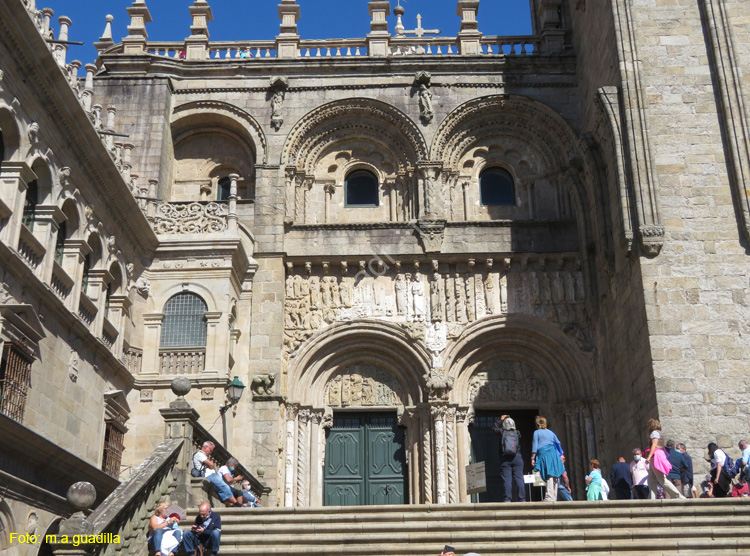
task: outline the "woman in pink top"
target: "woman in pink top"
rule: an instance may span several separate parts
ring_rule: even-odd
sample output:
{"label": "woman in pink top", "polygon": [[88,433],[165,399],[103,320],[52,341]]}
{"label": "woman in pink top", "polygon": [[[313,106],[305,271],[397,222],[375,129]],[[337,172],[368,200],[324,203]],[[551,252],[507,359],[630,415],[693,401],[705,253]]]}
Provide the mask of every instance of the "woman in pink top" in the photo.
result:
{"label": "woman in pink top", "polygon": [[665,477],[671,470],[672,466],[667,457],[664,447],[664,443],[661,432],[661,425],[659,420],[650,418],[648,423],[650,434],[650,448],[647,460],[649,466],[648,485],[651,499],[657,499],[657,485],[661,485],[667,498],[685,498],[674,485]]}

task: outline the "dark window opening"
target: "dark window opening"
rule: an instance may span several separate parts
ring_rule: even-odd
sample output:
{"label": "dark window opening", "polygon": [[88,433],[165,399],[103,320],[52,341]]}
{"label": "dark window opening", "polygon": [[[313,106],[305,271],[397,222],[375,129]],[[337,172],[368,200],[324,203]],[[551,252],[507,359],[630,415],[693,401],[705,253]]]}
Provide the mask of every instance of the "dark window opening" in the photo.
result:
{"label": "dark window opening", "polygon": [[480,183],[480,189],[481,205],[486,206],[515,206],[516,202],[515,197],[515,188],[512,176],[505,170],[498,168],[490,168],[481,173],[479,181]]}
{"label": "dark window opening", "polygon": [[219,180],[218,184],[219,188],[218,195],[218,201],[228,201],[231,193],[231,180],[227,177],[226,177]]}
{"label": "dark window opening", "polygon": [[372,172],[365,170],[356,170],[347,176],[345,185],[346,207],[375,207],[379,206],[379,190],[377,177]]}
{"label": "dark window opening", "polygon": [[54,258],[57,263],[62,266],[63,260],[65,243],[67,235],[67,229],[66,222],[64,221],[59,225],[58,229],[55,248],[55,253]]}
{"label": "dark window opening", "polygon": [[30,386],[31,362],[12,344],[6,343],[3,349],[0,367],[0,412],[20,423],[23,419],[28,390]]}
{"label": "dark window opening", "polygon": [[36,207],[38,203],[38,188],[37,181],[35,180],[28,184],[26,193],[22,219],[23,224],[31,231],[33,231]]}
{"label": "dark window opening", "polygon": [[82,285],[81,292],[85,295],[87,295],[87,291],[89,282],[89,277],[91,266],[91,257],[88,253],[84,258],[83,264],[83,268]]}

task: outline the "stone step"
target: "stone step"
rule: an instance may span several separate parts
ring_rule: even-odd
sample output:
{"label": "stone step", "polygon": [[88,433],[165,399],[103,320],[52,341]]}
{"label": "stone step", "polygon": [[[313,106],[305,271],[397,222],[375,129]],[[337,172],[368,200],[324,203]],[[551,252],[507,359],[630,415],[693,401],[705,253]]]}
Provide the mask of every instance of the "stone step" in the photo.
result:
{"label": "stone step", "polygon": [[[222,518],[222,556],[284,555],[327,556],[418,556],[439,554],[443,544],[454,544],[461,554],[474,550],[483,556],[516,554],[547,556],[553,555],[648,554],[678,555],[697,554],[750,554],[750,499],[703,499],[695,500],[576,502],[510,504],[490,504],[300,508],[217,508]],[[194,510],[189,517],[191,521],[196,516]]]}

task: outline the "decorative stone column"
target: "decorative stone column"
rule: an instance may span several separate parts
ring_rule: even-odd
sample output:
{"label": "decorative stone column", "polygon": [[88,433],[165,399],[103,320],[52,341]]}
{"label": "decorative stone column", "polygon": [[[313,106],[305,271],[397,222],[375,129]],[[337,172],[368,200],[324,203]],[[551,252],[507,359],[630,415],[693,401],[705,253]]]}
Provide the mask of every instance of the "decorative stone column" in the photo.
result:
{"label": "decorative stone column", "polygon": [[281,20],[280,33],[276,38],[277,57],[281,59],[295,59],[298,55],[300,37],[297,30],[297,22],[300,18],[300,7],[295,0],[282,0],[282,3],[278,5],[278,13]]}
{"label": "decorative stone column", "polygon": [[284,507],[293,507],[294,503],[294,486],[296,435],[296,421],[299,407],[295,405],[288,405],[286,408],[286,419],[285,458],[284,481]]}
{"label": "decorative stone column", "polygon": [[460,31],[458,35],[459,45],[459,51],[461,55],[470,55],[475,56],[481,54],[481,40],[482,34],[478,29],[478,21],[477,17],[479,6],[479,0],[459,0],[457,8],[457,15],[461,17],[461,24]]}
{"label": "decorative stone column", "polygon": [[446,412],[447,407],[443,405],[431,406],[431,414],[433,419],[434,437],[435,460],[437,499],[438,504],[447,504],[446,478],[445,425]]}
{"label": "decorative stone column", "polygon": [[369,12],[371,19],[371,32],[367,35],[368,43],[368,55],[372,57],[386,57],[390,55],[389,44],[390,34],[388,31],[388,26],[387,17],[390,12],[390,1],[368,1]]}
{"label": "decorative stone column", "polygon": [[188,8],[192,17],[191,36],[185,39],[186,60],[206,60],[209,56],[209,36],[208,23],[213,20],[212,11],[206,0],[195,0],[193,5]]}
{"label": "decorative stone column", "polygon": [[323,506],[323,486],[324,479],[323,472],[325,464],[325,429],[323,425],[324,409],[310,410],[310,467],[309,506]]}
{"label": "decorative stone column", "polygon": [[144,328],[143,349],[141,370],[141,374],[146,375],[158,375],[160,372],[160,354],[159,354],[162,324],[164,317],[164,313],[148,313],[143,315]]}
{"label": "decorative stone column", "polygon": [[35,209],[35,218],[33,234],[38,241],[45,247],[46,251],[45,257],[39,269],[40,277],[46,283],[50,283],[52,274],[54,259],[54,250],[59,224],[65,220],[65,216],[61,209],[55,205],[38,205]]}
{"label": "decorative stone column", "polygon": [[237,201],[237,183],[240,178],[239,174],[233,173],[228,176],[230,180],[230,193],[228,201],[228,209],[227,226],[230,233],[236,234],[238,230]]}
{"label": "decorative stone column", "polygon": [[458,450],[456,430],[456,407],[446,407],[445,434],[446,458],[447,494],[447,503],[451,504],[455,504],[459,502],[459,481]]}
{"label": "decorative stone column", "polygon": [[28,188],[28,183],[38,179],[36,175],[25,162],[17,162],[3,161],[0,176],[0,219],[10,218],[8,222],[0,233],[0,239],[7,245],[17,246],[19,240],[22,221],[25,192]]}
{"label": "decorative stone column", "polygon": [[207,323],[207,340],[205,362],[205,371],[216,373],[228,370],[228,339],[226,334],[219,334],[221,329],[220,324],[223,312],[218,311],[213,312],[206,312],[205,316]]}
{"label": "decorative stone column", "polygon": [[296,191],[295,177],[296,169],[292,166],[287,166],[284,173],[285,181],[285,210],[284,223],[290,225],[294,221],[295,211],[295,189]]}
{"label": "decorative stone column", "polygon": [[297,446],[296,469],[296,507],[303,507],[307,506],[309,501],[310,469],[310,446],[311,436],[310,434],[311,410],[305,408],[298,411],[297,428]]}
{"label": "decorative stone column", "polygon": [[105,269],[91,269],[89,272],[89,279],[87,291],[83,292],[93,301],[96,306],[96,315],[91,326],[91,333],[100,338],[102,331],[106,300],[106,292],[108,285],[113,279],[110,273]]}
{"label": "decorative stone column", "polygon": [[131,7],[126,8],[131,20],[130,24],[127,28],[128,32],[128,36],[123,39],[124,55],[142,55],[146,53],[148,34],[146,30],[146,24],[152,21],[151,15],[146,5],[145,0],[135,0]]}
{"label": "decorative stone column", "polygon": [[420,416],[421,443],[422,461],[422,466],[423,504],[431,504],[433,501],[433,493],[432,450],[431,411],[428,405],[419,406]]}
{"label": "decorative stone column", "polygon": [[466,475],[464,471],[466,466],[470,463],[470,437],[468,427],[473,418],[469,416],[469,408],[463,407],[457,407],[455,418],[457,456],[456,461],[458,474],[457,499],[457,503],[470,503],[470,497],[467,493]]}
{"label": "decorative stone column", "polygon": [[189,472],[192,454],[194,450],[193,441],[194,424],[198,422],[200,416],[195,409],[190,406],[184,397],[191,391],[191,381],[185,377],[176,377],[171,384],[172,391],[178,398],[169,404],[169,408],[163,408],[159,410],[165,422],[165,439],[180,439],[184,441],[173,472],[173,476],[176,483],[175,489],[170,495],[170,500],[174,503],[186,508],[193,506],[195,501],[192,492],[190,474]]}
{"label": "decorative stone column", "polygon": [[68,239],[65,243],[63,251],[63,262],[62,267],[69,276],[74,282],[66,303],[67,308],[77,314],[79,305],[82,287],[85,257],[93,251],[88,243],[82,239]]}

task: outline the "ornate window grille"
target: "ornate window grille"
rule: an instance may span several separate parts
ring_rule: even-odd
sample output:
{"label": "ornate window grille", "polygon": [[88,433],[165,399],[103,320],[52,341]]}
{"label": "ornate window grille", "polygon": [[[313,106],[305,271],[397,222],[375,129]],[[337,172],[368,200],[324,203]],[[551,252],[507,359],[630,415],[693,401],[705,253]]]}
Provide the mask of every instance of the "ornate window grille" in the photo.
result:
{"label": "ornate window grille", "polygon": [[5,343],[2,354],[2,361],[0,365],[0,411],[15,421],[22,422],[24,413],[28,390],[30,386],[31,362],[21,351],[10,343]]}
{"label": "ornate window grille", "polygon": [[124,433],[117,425],[115,420],[106,423],[103,457],[102,460],[102,470],[109,475],[115,478],[119,477],[124,446]]}
{"label": "ornate window grille", "polygon": [[175,295],[165,304],[160,343],[161,348],[182,347],[197,347],[206,345],[207,331],[207,323],[205,315],[207,308],[206,304],[198,295],[186,292]]}

